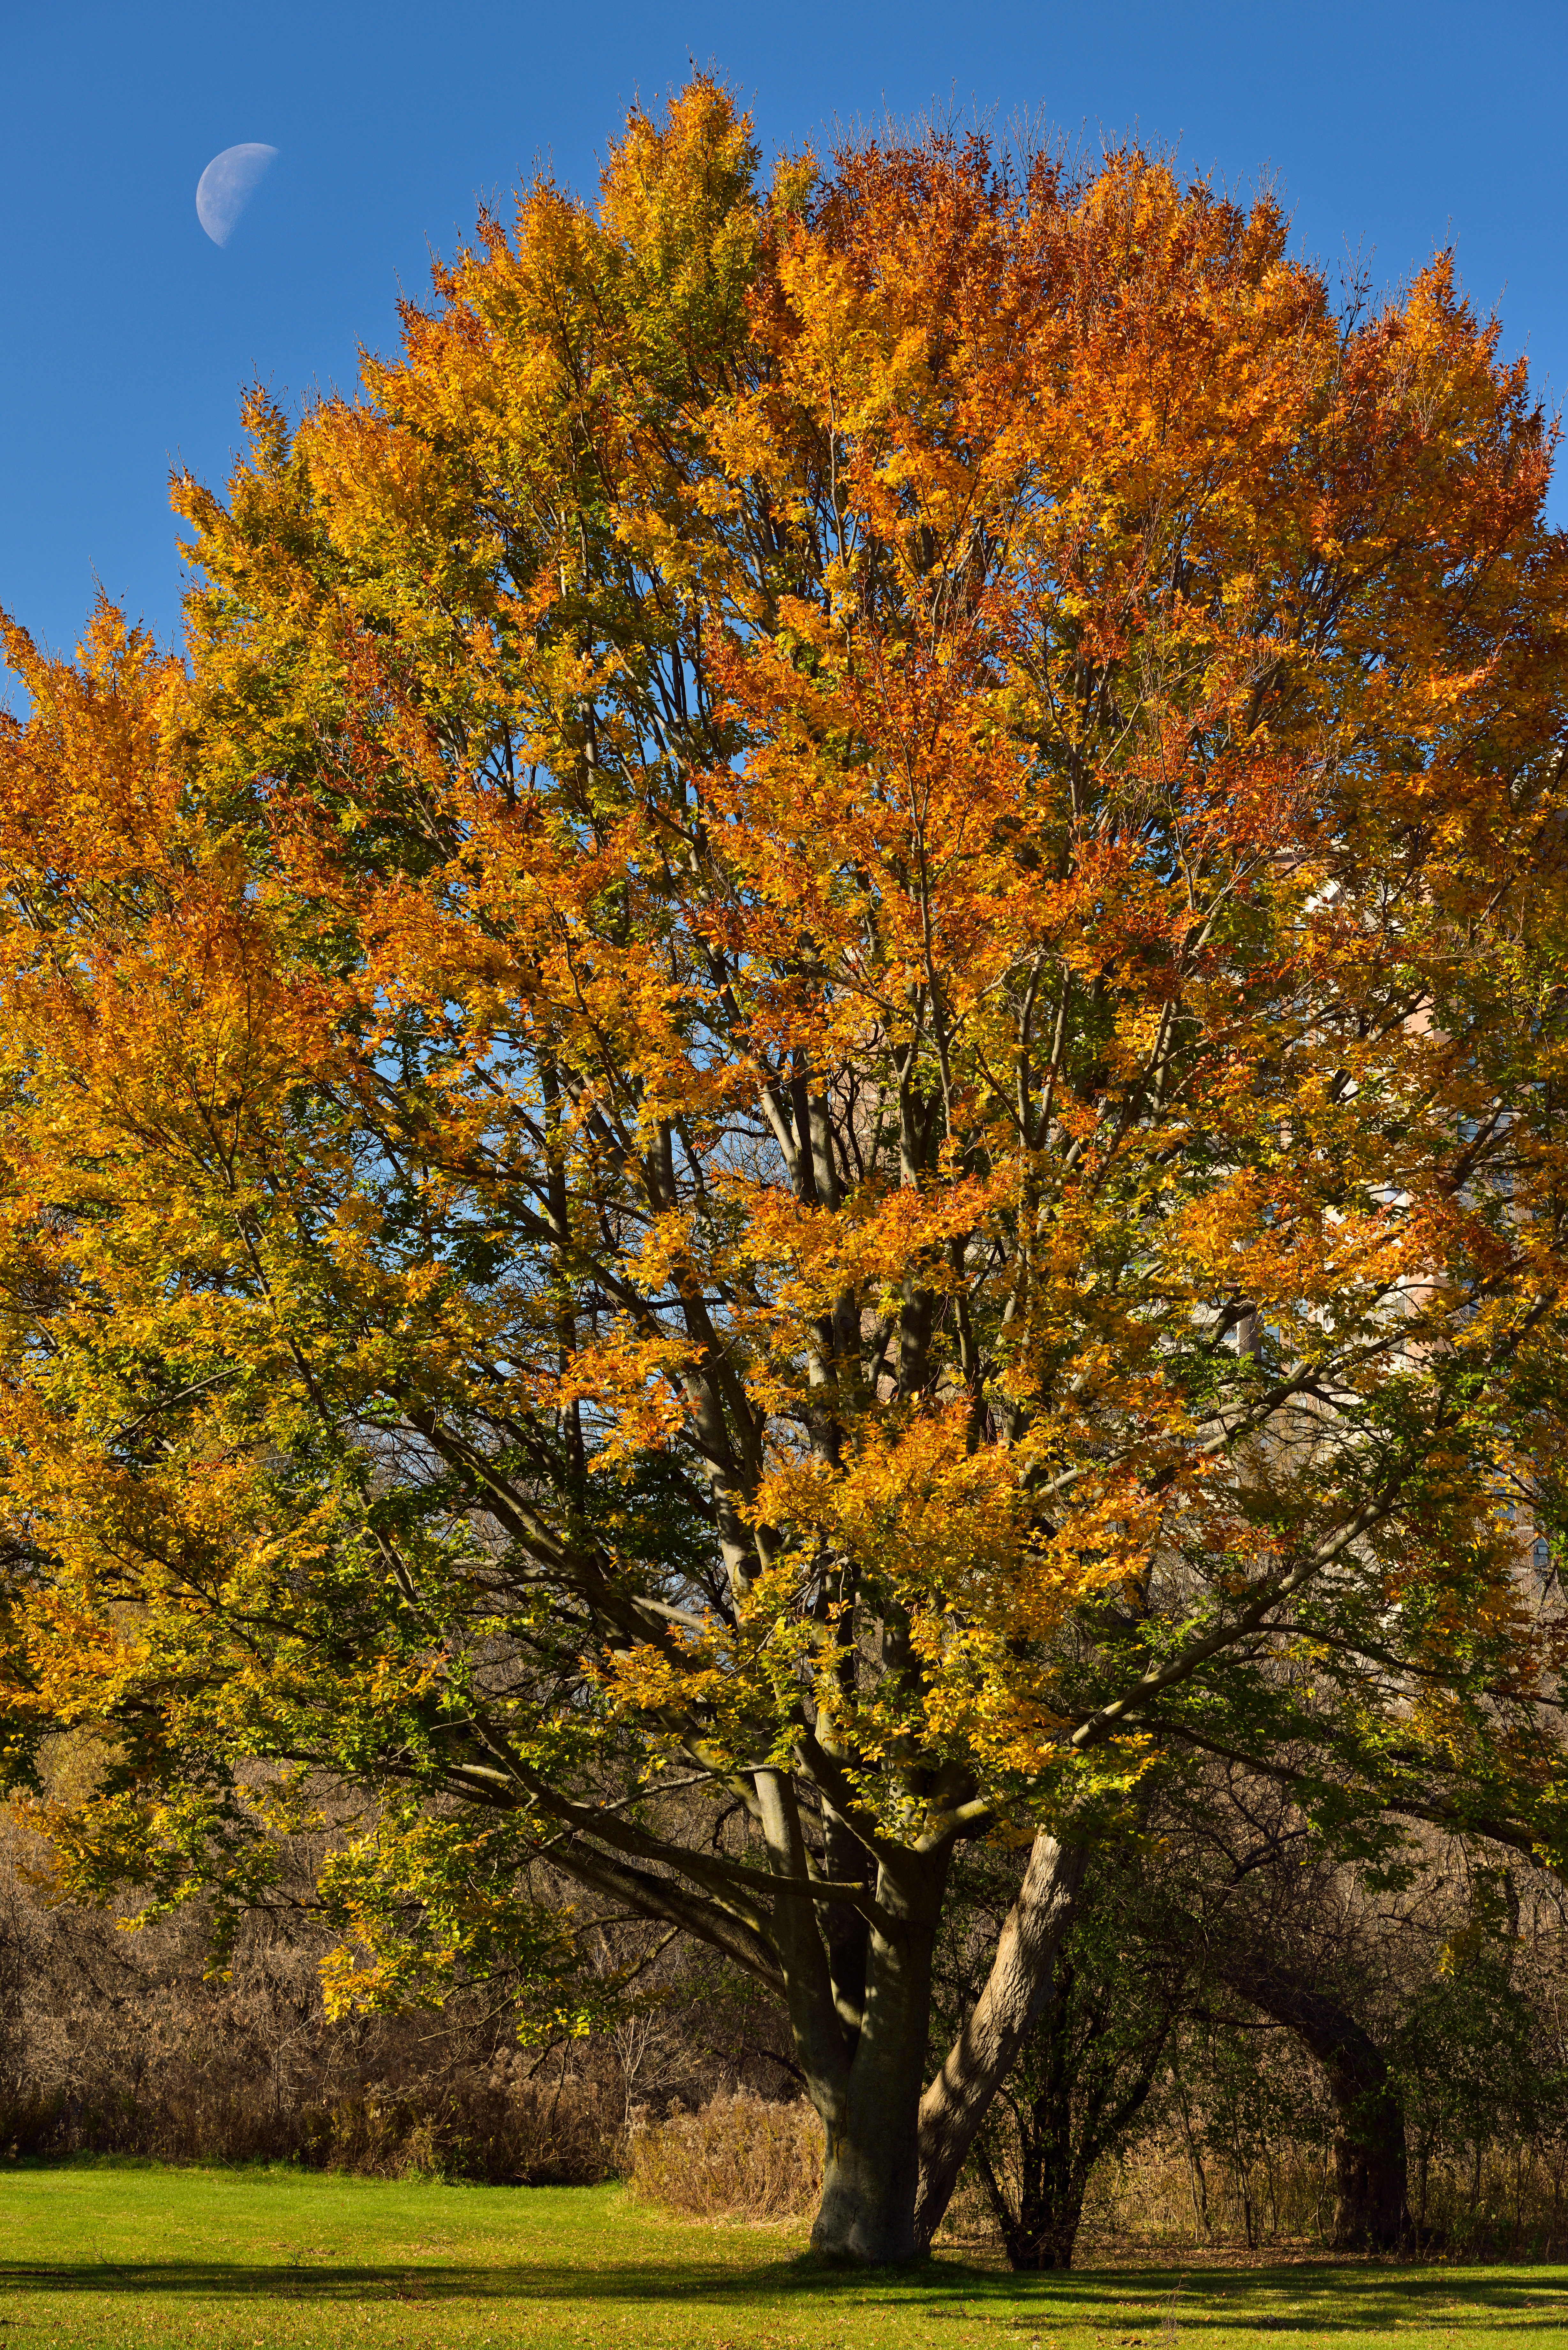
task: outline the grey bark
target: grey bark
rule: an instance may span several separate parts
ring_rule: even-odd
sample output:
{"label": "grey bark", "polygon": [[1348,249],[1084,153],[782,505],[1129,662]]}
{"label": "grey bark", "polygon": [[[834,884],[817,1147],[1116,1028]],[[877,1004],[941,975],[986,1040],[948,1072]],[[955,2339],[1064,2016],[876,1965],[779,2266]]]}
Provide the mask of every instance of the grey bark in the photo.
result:
{"label": "grey bark", "polygon": [[819,2256],[875,2266],[907,2262],[919,2251],[915,2217],[919,2167],[919,2115],[929,2029],[931,1964],[950,1856],[947,1850],[924,1856],[901,1855],[878,1866],[877,1886],[877,1923],[867,1937],[864,1998],[859,2030],[836,2080],[812,2086],[826,2131],[823,2199],[810,2242]]}
{"label": "grey bark", "polygon": [[984,1991],[919,2106],[919,2181],[914,2217],[914,2241],[922,2251],[929,2245],[947,2209],[961,2169],[992,2102],[1027,2035],[1053,1994],[1055,1958],[1073,1918],[1086,1856],[1080,1846],[1064,1846],[1044,1832],[1035,1838],[1021,1889],[1005,1921]]}

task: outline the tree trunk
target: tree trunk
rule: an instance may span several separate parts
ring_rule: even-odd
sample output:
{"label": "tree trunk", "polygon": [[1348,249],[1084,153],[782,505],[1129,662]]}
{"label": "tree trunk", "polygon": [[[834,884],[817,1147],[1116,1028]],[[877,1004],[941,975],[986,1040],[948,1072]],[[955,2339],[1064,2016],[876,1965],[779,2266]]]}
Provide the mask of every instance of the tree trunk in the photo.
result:
{"label": "tree trunk", "polygon": [[1011,2268],[1023,2272],[1065,2272],[1071,2269],[1076,2237],[1081,2221],[1085,2189],[1083,2182],[1066,2185],[1058,2202],[1044,2208],[1006,2234],[1006,2250]]}
{"label": "tree trunk", "polygon": [[1262,1953],[1234,1949],[1219,1953],[1220,1977],[1255,2006],[1297,2033],[1322,2067],[1336,2120],[1334,2156],[1335,2195],[1333,2243],[1337,2250],[1394,2249],[1409,2234],[1405,2116],[1382,2053],[1343,2002]]}
{"label": "tree trunk", "polygon": [[1023,2272],[1065,2272],[1071,2268],[1088,2178],[1073,2160],[1069,2132],[1057,2132],[1050,2145],[1035,2148],[1033,2163],[1026,2158],[1016,2208],[982,2144],[978,2155],[983,2183],[1002,2236],[1010,2267]]}
{"label": "tree trunk", "polygon": [[929,2031],[931,1965],[948,1859],[945,1853],[913,1864],[903,1856],[896,1873],[885,1865],[877,1871],[877,1902],[887,1927],[873,1926],[866,1942],[864,2004],[851,2054],[840,2080],[816,2099],[826,2131],[823,2200],[810,2238],[814,2252],[829,2259],[878,2266],[910,2261],[917,2254],[916,2199],[919,2178],[919,2118]]}
{"label": "tree trunk", "polygon": [[1397,2249],[1408,2235],[1407,2147],[1403,2109],[1393,2090],[1365,2088],[1358,2067],[1349,2067],[1337,2087],[1334,2069],[1325,2067],[1338,2122],[1334,2148],[1335,2177],[1334,2249]]}
{"label": "tree trunk", "polygon": [[[876,1857],[875,1921],[862,1938],[846,1919],[820,1919],[808,1901],[786,1898],[775,1904],[772,1921],[787,1996],[796,2054],[826,2136],[823,2199],[810,2241],[824,2258],[875,2265],[906,2262],[926,2250],[946,2210],[956,2178],[991,2101],[1051,1991],[1054,1957],[1072,1916],[1085,1856],[1044,1835],[1036,1839],[1023,1887],[1003,1927],[985,1991],[935,2081],[921,2097],[928,2046],[932,1959],[951,1847],[922,1854],[883,1848]],[[804,1846],[793,1796],[782,1773],[763,1772],[756,1780],[762,1822],[774,1866],[798,1881],[805,1873]],[[857,1866],[851,1853],[836,1855],[834,1881],[849,1881]]]}
{"label": "tree trunk", "polygon": [[1196,2222],[1206,2239],[1212,2241],[1212,2230],[1210,2223],[1207,2179],[1192,2127],[1190,2112],[1185,2090],[1178,2074],[1176,2091],[1183,2140],[1189,2166],[1190,2192]]}
{"label": "tree trunk", "polygon": [[919,2106],[919,2188],[914,2230],[920,2249],[928,2247],[948,2207],[960,2171],[997,2090],[1052,1993],[1055,1956],[1071,1924],[1085,1859],[1085,1851],[1043,1833],[1035,1838],[1021,1890],[1005,1921],[985,1989]]}

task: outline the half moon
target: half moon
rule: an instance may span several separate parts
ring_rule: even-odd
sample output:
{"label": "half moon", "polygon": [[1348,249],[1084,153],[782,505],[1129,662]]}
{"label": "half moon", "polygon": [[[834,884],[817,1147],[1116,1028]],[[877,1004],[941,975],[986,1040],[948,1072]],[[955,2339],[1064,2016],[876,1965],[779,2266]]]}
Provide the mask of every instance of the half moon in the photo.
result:
{"label": "half moon", "polygon": [[199,180],[195,201],[199,222],[209,237],[221,247],[226,244],[253,192],[279,151],[273,145],[244,141],[223,151],[209,162]]}

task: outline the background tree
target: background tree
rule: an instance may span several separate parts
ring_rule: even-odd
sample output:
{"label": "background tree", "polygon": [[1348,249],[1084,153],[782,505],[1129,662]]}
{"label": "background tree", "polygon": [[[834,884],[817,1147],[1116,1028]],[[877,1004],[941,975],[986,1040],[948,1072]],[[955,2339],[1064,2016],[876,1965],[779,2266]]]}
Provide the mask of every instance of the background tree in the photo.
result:
{"label": "background tree", "polygon": [[[1150,1853],[1135,1842],[1129,1851],[1102,1851],[1080,1887],[1072,1920],[1054,1954],[1049,1997],[1001,2085],[976,2137],[971,2159],[1012,2268],[1063,2271],[1071,2267],[1091,2177],[1104,2158],[1124,2158],[1167,2117],[1171,2044],[1185,2016],[1202,1997],[1203,1976],[1190,1946],[1182,1948],[1162,1882],[1142,1873]],[[1019,1871],[983,1847],[958,1862],[935,1971],[932,2020],[939,2063],[983,1989],[991,1955],[1016,1891]]]}
{"label": "background tree", "polygon": [[[1131,152],[1084,175],[940,137],[781,165],[763,192],[748,125],[702,80],[615,148],[596,213],[544,182],[439,277],[400,358],[289,428],[261,400],[226,503],[182,484],[200,576],[182,669],[103,615],[78,669],[8,640],[34,708],[1,742],[7,1707],[14,1769],[61,1722],[99,1741],[102,1782],[54,1831],[71,1881],[252,1899],[312,1772],[364,1794],[352,1877],[371,1979],[389,1902],[418,1913],[398,1966],[491,1943],[547,1961],[556,1925],[511,1892],[538,1854],[602,1898],[701,1939],[788,1999],[798,2063],[828,2129],[821,2250],[876,2261],[917,2251],[1042,1999],[1087,1846],[1161,1751],[1305,1757],[1303,1801],[1487,1811],[1553,1836],[1560,1759],[1540,1712],[1557,1659],[1515,1586],[1518,1510],[1548,1525],[1563,1431],[1563,548],[1542,521],[1550,435],[1440,262],[1386,308],[1337,313],[1268,201],[1246,211]],[[1039,1832],[969,2022],[922,2095],[931,1954],[959,1843]]]}
{"label": "background tree", "polygon": [[[1238,2178],[1246,2178],[1252,2150],[1280,2133],[1268,2074],[1245,2046],[1261,2019],[1289,2033],[1315,2069],[1327,2115],[1333,2183],[1332,2241],[1342,2250],[1394,2249],[1408,2235],[1407,2126],[1398,2069],[1390,2054],[1406,1992],[1399,1975],[1408,1964],[1409,1923],[1430,1883],[1430,1858],[1410,1839],[1371,1863],[1359,1821],[1336,1839],[1304,1814],[1287,1786],[1227,1768],[1210,1768],[1187,1787],[1170,1816],[1170,1877],[1163,1909],[1164,1930],[1186,1958],[1194,1988],[1188,2005],[1199,2028],[1181,2055],[1189,2085],[1199,2084],[1210,2142],[1218,2133]],[[1255,2241],[1252,2204],[1243,2194],[1247,2241]]]}
{"label": "background tree", "polygon": [[[1467,2235],[1484,2241],[1500,2220],[1519,2223],[1519,2178],[1527,2152],[1555,2159],[1557,2201],[1560,2207],[1563,2143],[1568,2135],[1568,2050],[1563,2034],[1562,1887],[1531,1871],[1499,1865],[1496,1855],[1469,1854],[1455,1877],[1421,1970],[1407,1983],[1389,2035],[1390,2073],[1408,2112],[1413,2160],[1412,2221],[1417,2242],[1447,2232],[1432,2223],[1428,2194],[1434,2166],[1445,2161],[1464,2178]],[[1504,2191],[1489,2195],[1484,2166],[1489,2153],[1501,2158]]]}

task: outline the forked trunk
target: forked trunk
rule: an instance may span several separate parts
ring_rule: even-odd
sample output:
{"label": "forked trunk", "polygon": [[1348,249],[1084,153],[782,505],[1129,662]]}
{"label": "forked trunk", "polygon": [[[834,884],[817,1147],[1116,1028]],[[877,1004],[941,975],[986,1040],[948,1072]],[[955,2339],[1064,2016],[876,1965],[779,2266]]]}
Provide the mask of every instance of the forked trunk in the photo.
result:
{"label": "forked trunk", "polygon": [[1002,2227],[1003,2239],[1010,2267],[1016,2271],[1065,2272],[1071,2269],[1085,2198],[1084,2181],[1061,2181],[1060,2195],[1021,2215],[1017,2223]]}
{"label": "forked trunk", "polygon": [[1017,2271],[1064,2271],[1070,2270],[1086,2189],[1086,2174],[1074,2158],[1069,2105],[1064,2095],[1049,2114],[1037,2103],[1023,2133],[1022,2160],[1016,2189],[997,2172],[989,2151],[982,2144],[977,2154],[982,2182],[1003,2241],[1010,2266]]}
{"label": "forked trunk", "polygon": [[[1054,1955],[1072,1917],[1084,1856],[1043,1835],[1036,1841],[1023,1887],[1004,1926],[985,1991],[937,2077],[921,2096],[928,2047],[932,1960],[950,1852],[883,1854],[873,1891],[877,1918],[857,1949],[841,1918],[826,1930],[803,1903],[781,1905],[775,1915],[797,2056],[826,2130],[824,2191],[811,2246],[821,2257],[874,2266],[909,2262],[928,2249],[979,2126],[1023,2038],[1050,1995]],[[792,1825],[782,1786],[761,1782],[765,1816],[785,1866],[792,1861]]]}

